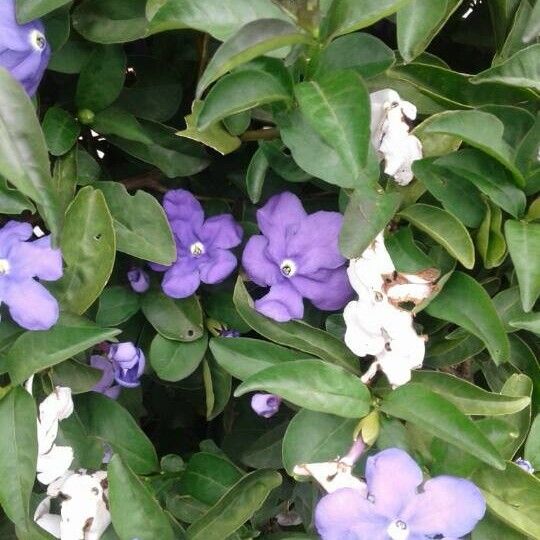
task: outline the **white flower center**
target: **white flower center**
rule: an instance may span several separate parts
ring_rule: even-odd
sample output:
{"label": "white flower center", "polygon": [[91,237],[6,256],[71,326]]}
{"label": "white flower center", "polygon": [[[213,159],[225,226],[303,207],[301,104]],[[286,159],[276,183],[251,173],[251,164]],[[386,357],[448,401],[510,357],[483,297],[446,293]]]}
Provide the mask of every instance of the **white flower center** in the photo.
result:
{"label": "white flower center", "polygon": [[406,523],[400,520],[396,520],[391,523],[387,529],[387,533],[389,537],[393,540],[407,540],[410,535],[410,531],[409,531]]}
{"label": "white flower center", "polygon": [[10,268],[11,268],[8,260],[6,259],[0,259],[0,276],[6,275],[10,273]]}
{"label": "white flower center", "polygon": [[281,274],[288,278],[289,278],[293,277],[296,273],[297,271],[297,267],[295,262],[289,259],[284,259],[280,266]]}
{"label": "white flower center", "polygon": [[205,249],[204,245],[200,242],[195,242],[190,246],[190,250],[191,254],[195,257],[199,257],[205,253]]}
{"label": "white flower center", "polygon": [[29,39],[32,46],[36,51],[42,51],[46,48],[47,42],[45,36],[41,32],[37,30],[33,30],[29,35]]}

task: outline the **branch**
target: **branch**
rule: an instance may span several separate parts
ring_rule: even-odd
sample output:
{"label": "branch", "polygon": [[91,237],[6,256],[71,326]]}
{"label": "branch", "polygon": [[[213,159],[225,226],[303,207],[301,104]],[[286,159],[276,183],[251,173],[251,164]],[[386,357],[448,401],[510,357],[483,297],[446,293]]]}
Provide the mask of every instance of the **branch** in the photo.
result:
{"label": "branch", "polygon": [[142,174],[121,180],[120,181],[126,188],[128,191],[132,191],[144,188],[162,193],[165,193],[169,190],[161,184],[160,179],[162,178],[162,174],[159,170],[155,169]]}
{"label": "branch", "polygon": [[279,129],[275,128],[264,128],[257,130],[249,130],[240,135],[240,139],[243,141],[269,140],[272,140],[278,138],[280,134]]}

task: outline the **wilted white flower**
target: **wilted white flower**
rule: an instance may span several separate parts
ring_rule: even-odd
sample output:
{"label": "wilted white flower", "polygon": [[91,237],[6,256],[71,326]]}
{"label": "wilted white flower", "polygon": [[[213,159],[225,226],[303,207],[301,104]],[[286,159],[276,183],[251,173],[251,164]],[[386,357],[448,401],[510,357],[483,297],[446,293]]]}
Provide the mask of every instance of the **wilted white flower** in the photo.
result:
{"label": "wilted white flower", "polygon": [[329,494],[339,489],[346,488],[350,488],[358,490],[365,494],[366,486],[364,482],[352,475],[352,465],[338,460],[335,461],[297,465],[293,468],[293,473],[298,476],[312,476]]}
{"label": "wilted white flower", "polygon": [[385,160],[385,173],[393,177],[399,185],[407,185],[413,178],[411,166],[414,161],[422,158],[422,145],[418,138],[409,133],[410,128],[405,119],[415,120],[417,112],[416,107],[411,103],[401,99],[398,93],[391,89],[385,89],[370,94],[371,108],[371,133],[372,143],[380,158]]}
{"label": "wilted white flower", "polygon": [[70,467],[74,457],[72,448],[68,446],[59,446],[55,444],[45,453],[38,454],[37,467],[37,478],[40,483],[47,485],[62,477]]}

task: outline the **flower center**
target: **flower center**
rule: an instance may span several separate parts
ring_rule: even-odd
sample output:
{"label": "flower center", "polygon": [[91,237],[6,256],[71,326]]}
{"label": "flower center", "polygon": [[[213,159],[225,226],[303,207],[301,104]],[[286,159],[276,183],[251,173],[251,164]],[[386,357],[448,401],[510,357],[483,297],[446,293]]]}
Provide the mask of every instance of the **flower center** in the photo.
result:
{"label": "flower center", "polygon": [[410,532],[408,529],[407,525],[404,521],[400,520],[396,520],[391,523],[387,529],[387,533],[392,540],[406,540],[410,537]]}
{"label": "flower center", "polygon": [[0,259],[0,276],[1,276],[9,274],[10,270],[10,265],[8,260],[6,259]]}
{"label": "flower center", "polygon": [[33,48],[37,51],[42,51],[46,48],[47,42],[45,36],[41,32],[37,30],[33,30],[30,34],[30,42]]}
{"label": "flower center", "polygon": [[204,245],[200,242],[195,242],[190,246],[190,250],[191,254],[195,257],[199,257],[205,253],[205,249]]}
{"label": "flower center", "polygon": [[294,261],[293,261],[289,259],[286,259],[281,263],[280,268],[281,272],[285,277],[289,278],[293,277],[296,273],[297,271],[297,267]]}

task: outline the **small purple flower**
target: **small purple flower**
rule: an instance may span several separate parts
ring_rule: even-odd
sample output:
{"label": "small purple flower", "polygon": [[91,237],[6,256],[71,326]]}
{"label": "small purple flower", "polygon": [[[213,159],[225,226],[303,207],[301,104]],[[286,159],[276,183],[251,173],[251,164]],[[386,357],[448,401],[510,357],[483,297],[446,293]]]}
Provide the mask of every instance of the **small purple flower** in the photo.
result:
{"label": "small purple flower", "polygon": [[149,288],[150,284],[150,280],[148,274],[142,268],[134,267],[127,274],[128,280],[133,290],[138,293],[142,293],[146,292]]}
{"label": "small purple flower", "polygon": [[136,347],[132,342],[125,342],[111,345],[108,356],[112,362],[114,371],[114,378],[118,384],[124,387],[131,388],[137,387],[141,384],[139,380],[145,369],[145,357],[141,349]]}
{"label": "small purple flower", "polygon": [[31,224],[10,221],[0,229],[0,302],[7,304],[11,317],[21,326],[30,330],[47,330],[57,322],[59,314],[58,303],[45,287],[34,278],[50,281],[58,280],[63,274],[61,253],[59,249],[52,249],[50,236],[45,236],[31,242],[26,242],[32,235],[32,228]]}
{"label": "small purple flower", "polygon": [[192,194],[182,189],[170,191],[165,195],[163,205],[175,237],[177,249],[177,261],[170,267],[154,264],[149,265],[155,270],[165,272],[162,288],[166,295],[175,298],[184,298],[193,294],[198,288],[201,282],[208,284],[220,283],[228,277],[237,265],[237,258],[228,250],[241,244],[243,231],[230,214],[222,214],[205,219],[202,207]]}
{"label": "small purple flower", "polygon": [[108,358],[98,355],[91,355],[90,362],[91,367],[98,369],[102,371],[102,376],[100,380],[92,389],[93,391],[101,393],[112,399],[117,399],[121,390],[121,386],[115,384],[115,377],[113,364]]}
{"label": "small purple flower", "polygon": [[344,217],[337,212],[319,211],[310,215],[306,213],[298,197],[291,193],[285,192],[271,198],[264,207],[257,211],[257,221],[262,234],[250,237],[243,254],[242,263],[250,279],[260,286],[270,287],[270,291],[255,303],[256,310],[279,322],[302,318],[304,313],[303,298],[307,298],[319,309],[332,311],[343,308],[353,295],[345,267],[346,260],[340,253],[338,247],[338,237]]}
{"label": "small purple flower", "polygon": [[528,461],[523,458],[520,457],[516,459],[514,463],[517,465],[526,472],[530,474],[534,474],[535,470],[532,464]]}
{"label": "small purple flower", "polygon": [[0,0],[0,66],[6,69],[14,78],[20,82],[30,96],[34,95],[41,80],[49,60],[51,52],[45,37],[43,24],[38,20],[22,25],[17,22],[16,17],[15,0]]}
{"label": "small purple flower", "polygon": [[239,337],[241,335],[239,331],[235,329],[232,329],[222,328],[219,333],[219,336],[222,337],[234,338]]}
{"label": "small purple flower", "polygon": [[465,536],[472,531],[485,512],[486,503],[479,489],[471,481],[451,476],[438,476],[423,483],[422,471],[407,453],[397,448],[390,448],[368,458],[366,468],[367,497],[359,490],[348,488],[339,489],[322,498],[315,509],[315,523],[322,540],[425,540],[436,537],[455,539]]}
{"label": "small purple flower", "polygon": [[280,397],[273,394],[269,394],[257,393],[252,396],[251,402],[251,406],[255,413],[265,418],[269,418],[277,413],[280,407],[282,401]]}

